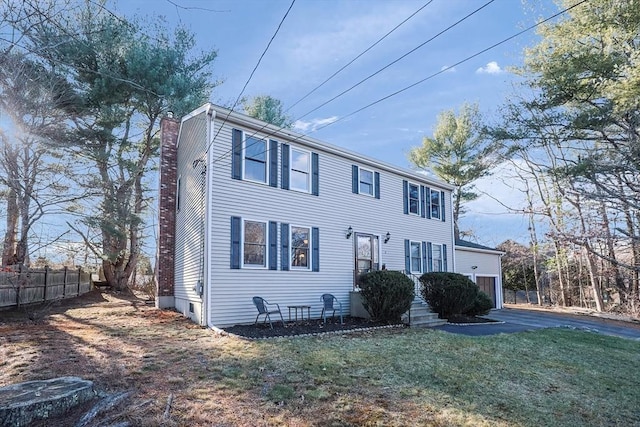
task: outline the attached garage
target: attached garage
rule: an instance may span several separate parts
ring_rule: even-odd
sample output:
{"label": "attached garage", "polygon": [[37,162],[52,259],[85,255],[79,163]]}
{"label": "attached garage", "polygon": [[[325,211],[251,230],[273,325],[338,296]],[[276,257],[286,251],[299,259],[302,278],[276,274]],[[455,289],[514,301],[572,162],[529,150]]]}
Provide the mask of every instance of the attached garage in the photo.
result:
{"label": "attached garage", "polygon": [[481,290],[491,297],[494,302],[494,307],[499,309],[503,307],[502,283],[501,268],[501,257],[505,253],[496,249],[463,240],[456,239],[455,246],[455,267],[456,272],[467,276],[478,285]]}

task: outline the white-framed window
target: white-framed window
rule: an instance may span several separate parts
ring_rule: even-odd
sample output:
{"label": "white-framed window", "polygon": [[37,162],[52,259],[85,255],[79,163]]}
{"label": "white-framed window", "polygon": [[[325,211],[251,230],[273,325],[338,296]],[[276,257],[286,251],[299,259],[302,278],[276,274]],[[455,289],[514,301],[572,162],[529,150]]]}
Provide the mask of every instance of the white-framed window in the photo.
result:
{"label": "white-framed window", "polygon": [[375,184],[374,177],[374,172],[370,170],[359,168],[359,194],[364,194],[374,196],[374,188]]}
{"label": "white-framed window", "polygon": [[268,152],[267,141],[265,140],[253,137],[247,137],[244,141],[243,153],[244,169],[244,179],[247,180],[263,183],[267,183],[268,171]]}
{"label": "white-framed window", "polygon": [[418,273],[422,272],[422,249],[421,242],[411,241],[410,244],[410,264],[412,273]]}
{"label": "white-framed window", "polygon": [[242,235],[242,245],[243,251],[242,255],[243,267],[267,268],[267,253],[268,231],[267,222],[250,220],[243,220]]}
{"label": "white-framed window", "polygon": [[443,271],[443,262],[442,249],[442,245],[434,244],[432,244],[432,271],[434,272],[438,272]]}
{"label": "white-framed window", "polygon": [[409,213],[413,214],[420,215],[420,186],[412,183],[408,183],[408,209]]}
{"label": "white-framed window", "polygon": [[300,149],[291,147],[290,155],[291,159],[290,164],[290,189],[306,192],[310,192],[311,153]]}
{"label": "white-framed window", "polygon": [[442,192],[438,190],[434,190],[432,189],[430,193],[430,198],[429,202],[430,210],[430,214],[431,218],[436,219],[441,219],[441,196]]}
{"label": "white-framed window", "polygon": [[290,265],[292,269],[298,269],[309,270],[311,266],[310,252],[311,244],[311,227],[299,226],[292,225],[290,228],[290,243],[291,241],[290,254],[291,263]]}

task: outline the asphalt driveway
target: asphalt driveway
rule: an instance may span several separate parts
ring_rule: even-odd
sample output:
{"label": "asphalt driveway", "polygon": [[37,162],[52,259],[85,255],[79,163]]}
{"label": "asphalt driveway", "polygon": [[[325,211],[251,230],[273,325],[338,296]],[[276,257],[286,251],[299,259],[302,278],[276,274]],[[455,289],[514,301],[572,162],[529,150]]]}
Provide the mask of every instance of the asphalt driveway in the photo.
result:
{"label": "asphalt driveway", "polygon": [[564,327],[595,332],[640,341],[640,324],[600,318],[594,316],[559,313],[537,310],[510,308],[506,308],[499,310],[494,310],[485,317],[505,323],[490,323],[462,326],[451,324],[444,325],[436,328],[444,331],[474,336],[492,335],[502,333],[511,333],[553,327]]}

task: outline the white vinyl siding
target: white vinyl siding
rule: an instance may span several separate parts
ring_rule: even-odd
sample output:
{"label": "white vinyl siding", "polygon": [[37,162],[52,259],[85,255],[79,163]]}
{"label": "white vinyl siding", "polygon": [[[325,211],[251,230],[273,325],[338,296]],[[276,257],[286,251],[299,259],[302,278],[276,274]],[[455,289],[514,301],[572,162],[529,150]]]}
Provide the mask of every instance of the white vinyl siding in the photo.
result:
{"label": "white vinyl siding", "polygon": [[[304,138],[294,141],[268,127],[260,131],[264,124],[232,113],[225,124],[223,110],[214,121],[212,134],[218,134],[208,153],[209,162],[222,157],[228,161],[218,161],[210,169],[209,206],[211,228],[207,237],[209,246],[206,283],[209,288],[208,324],[219,326],[253,323],[257,313],[252,301],[252,296],[260,296],[284,308],[288,305],[306,304],[311,306],[311,316],[318,318],[321,310],[320,296],[324,293],[333,293],[342,304],[347,314],[349,309],[349,292],[353,290],[355,262],[354,237],[358,232],[383,236],[389,231],[391,238],[386,244],[379,240],[380,265],[384,264],[388,270],[405,270],[404,241],[408,238],[436,241],[447,244],[447,248],[454,248],[450,221],[428,221],[418,215],[404,215],[401,202],[403,197],[402,182],[410,178],[416,184],[433,186],[433,182],[416,177],[409,172],[402,175],[382,166],[356,157],[337,153],[329,146],[307,142]],[[244,133],[266,141],[273,139],[282,144],[293,144],[300,149],[319,154],[320,192],[318,196],[299,191],[292,191],[232,178],[230,157],[232,128],[242,129]],[[230,269],[231,228],[229,224],[231,217],[277,222],[278,269],[256,268]],[[283,254],[282,247],[281,224],[289,224],[289,235],[293,227],[319,228],[319,248],[320,268],[318,272],[295,268],[285,271],[281,270],[282,256],[291,257],[291,241],[287,253]],[[354,197],[352,190],[352,168],[354,164],[379,172],[381,197]],[[184,261],[188,259],[190,264],[197,267],[199,223],[189,223],[179,232],[193,237],[175,252]],[[189,189],[195,201],[203,201],[198,186]],[[345,231],[351,226],[354,233],[348,240],[345,236]],[[206,146],[206,133],[197,136],[202,139],[201,145]],[[199,119],[205,123],[206,116],[192,119],[194,123]],[[278,154],[278,165],[282,165],[281,150]],[[194,268],[193,279],[197,278],[198,269]]]}

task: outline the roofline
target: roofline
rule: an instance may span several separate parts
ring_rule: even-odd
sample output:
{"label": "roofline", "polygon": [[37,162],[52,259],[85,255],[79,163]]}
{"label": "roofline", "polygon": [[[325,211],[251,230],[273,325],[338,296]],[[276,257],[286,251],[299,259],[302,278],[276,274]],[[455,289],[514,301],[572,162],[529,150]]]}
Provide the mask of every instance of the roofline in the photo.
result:
{"label": "roofline", "polygon": [[255,131],[266,133],[269,137],[273,136],[282,137],[289,140],[311,148],[317,148],[330,153],[382,170],[400,175],[410,179],[451,191],[454,189],[454,186],[407,169],[401,168],[355,152],[325,142],[293,131],[269,124],[241,113],[235,112],[214,104],[208,103],[184,117],[189,118],[210,108],[217,112],[216,119],[220,118],[224,121],[237,124],[251,128]]}
{"label": "roofline", "polygon": [[458,250],[458,249],[463,250],[474,252],[493,254],[504,255],[507,253],[496,249],[492,250],[493,249],[488,249],[474,248],[466,246],[455,245],[455,249]]}

